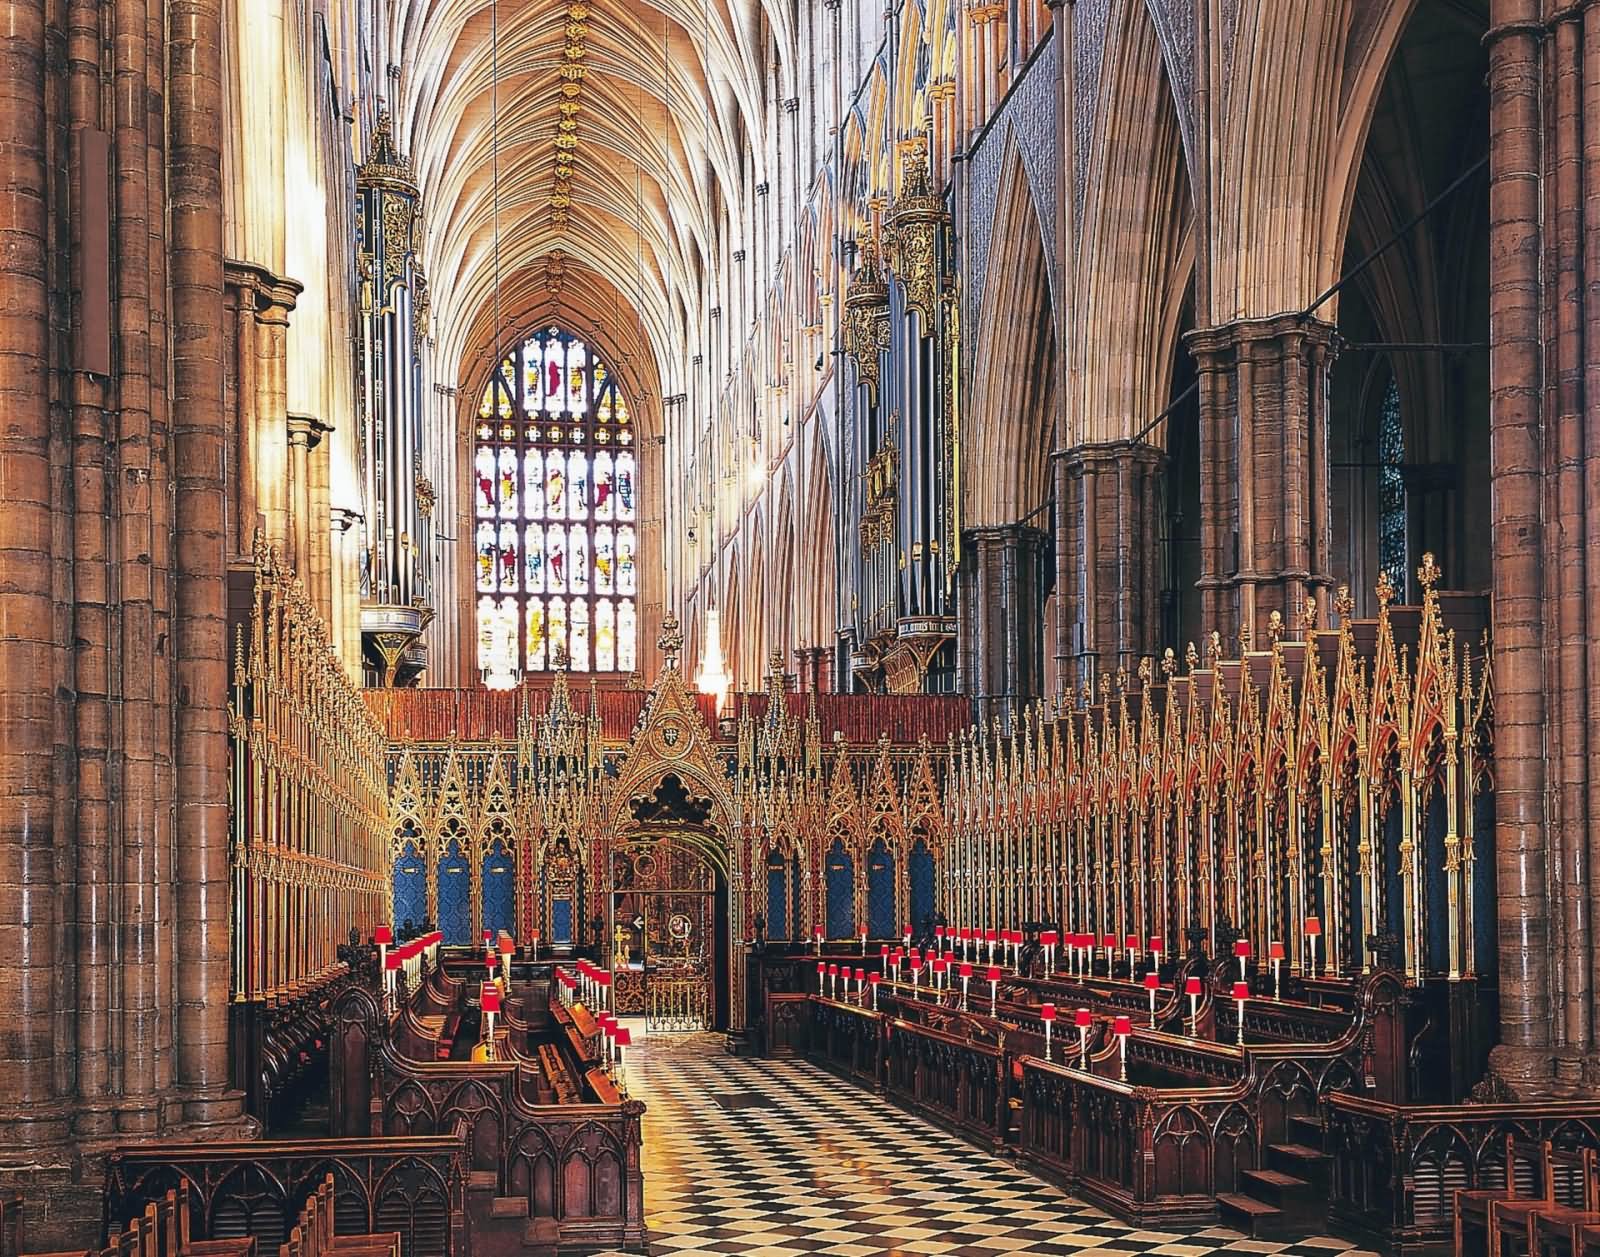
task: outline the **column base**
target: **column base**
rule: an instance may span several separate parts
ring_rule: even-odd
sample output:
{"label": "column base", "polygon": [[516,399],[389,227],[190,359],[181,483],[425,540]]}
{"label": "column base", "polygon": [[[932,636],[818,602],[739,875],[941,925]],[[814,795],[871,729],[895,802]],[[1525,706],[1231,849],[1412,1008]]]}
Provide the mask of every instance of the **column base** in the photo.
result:
{"label": "column base", "polygon": [[1501,1044],[1490,1050],[1488,1075],[1475,1091],[1482,1090],[1488,1092],[1491,1098],[1499,1096],[1519,1102],[1549,1097],[1555,1092],[1556,1077],[1550,1049],[1522,1048]]}

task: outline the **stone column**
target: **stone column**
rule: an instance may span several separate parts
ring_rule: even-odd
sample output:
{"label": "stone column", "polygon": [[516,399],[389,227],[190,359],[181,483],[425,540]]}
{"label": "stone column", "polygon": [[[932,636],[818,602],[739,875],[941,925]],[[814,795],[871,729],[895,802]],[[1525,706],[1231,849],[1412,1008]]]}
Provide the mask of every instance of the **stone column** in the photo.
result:
{"label": "stone column", "polygon": [[1327,449],[1326,356],[1333,329],[1325,323],[1292,314],[1198,330],[1187,337],[1199,371],[1201,474],[1202,605],[1204,626],[1232,642],[1245,624],[1262,640],[1272,610],[1291,623],[1310,587],[1322,602],[1330,580],[1328,553],[1330,530]]}
{"label": "stone column", "polygon": [[1039,530],[1020,523],[971,529],[964,538],[965,558],[959,590],[963,688],[975,698],[982,719],[998,713],[1006,723],[1023,703],[1042,695],[1044,678],[1041,584],[1048,538]]}
{"label": "stone column", "polygon": [[223,86],[220,0],[169,0],[169,186],[171,237],[172,390],[176,584],[174,625],[175,677],[182,706],[175,744],[177,827],[177,935],[184,950],[176,970],[176,1081],[187,1101],[187,1117],[195,1123],[225,1120],[240,1112],[240,1096],[228,1093],[228,995],[230,987],[229,754],[226,718],[229,654],[226,627],[226,554],[222,345],[223,291],[221,152]]}
{"label": "stone column", "polygon": [[320,443],[325,427],[314,415],[288,414],[285,429],[285,440],[288,451],[288,483],[285,498],[287,506],[287,528],[284,544],[299,577],[309,596],[317,600],[312,567],[313,535],[324,530],[313,514],[312,453]]}
{"label": "stone column", "polygon": [[46,209],[45,0],[8,0],[0,26],[0,286],[7,295],[0,311],[0,566],[5,610],[0,619],[0,935],[7,953],[0,981],[0,1137],[11,1150],[65,1140],[67,1123],[55,1103],[53,1023],[56,916],[53,734],[55,715],[51,484]]}
{"label": "stone column", "polygon": [[290,555],[289,450],[286,437],[287,407],[287,343],[288,323],[298,292],[264,274],[257,296],[255,341],[256,353],[253,374],[255,380],[254,421],[250,428],[251,460],[255,473],[253,493],[268,543]]}
{"label": "stone column", "polygon": [[1060,678],[1076,690],[1100,673],[1111,673],[1121,666],[1133,673],[1139,659],[1157,653],[1160,628],[1160,544],[1166,454],[1153,445],[1125,441],[1081,446],[1054,454],[1057,494],[1056,582],[1057,606],[1055,649]]}
{"label": "stone column", "polygon": [[347,671],[357,680],[361,675],[361,658],[359,576],[359,514],[345,508],[334,508],[329,512],[332,550],[330,586],[332,599],[330,621],[333,640]]}
{"label": "stone column", "polygon": [[1490,141],[1490,450],[1493,556],[1492,605],[1495,682],[1495,849],[1500,979],[1500,1042],[1491,1059],[1497,1076],[1519,1094],[1537,1093],[1549,1086],[1551,1062],[1550,937],[1546,827],[1546,645],[1543,618],[1544,563],[1541,506],[1545,460],[1541,406],[1540,230],[1542,120],[1539,6],[1537,0],[1492,0],[1489,37]]}

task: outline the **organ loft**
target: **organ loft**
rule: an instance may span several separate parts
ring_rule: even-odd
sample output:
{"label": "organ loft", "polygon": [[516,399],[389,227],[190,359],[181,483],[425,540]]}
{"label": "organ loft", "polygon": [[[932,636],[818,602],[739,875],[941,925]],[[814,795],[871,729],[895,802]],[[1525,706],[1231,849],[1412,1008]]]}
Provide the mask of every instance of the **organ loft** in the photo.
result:
{"label": "organ loft", "polygon": [[622,1254],[1424,1254],[1592,1257],[1600,1237],[1600,3],[1557,0],[0,0],[0,1257],[565,1257]]}

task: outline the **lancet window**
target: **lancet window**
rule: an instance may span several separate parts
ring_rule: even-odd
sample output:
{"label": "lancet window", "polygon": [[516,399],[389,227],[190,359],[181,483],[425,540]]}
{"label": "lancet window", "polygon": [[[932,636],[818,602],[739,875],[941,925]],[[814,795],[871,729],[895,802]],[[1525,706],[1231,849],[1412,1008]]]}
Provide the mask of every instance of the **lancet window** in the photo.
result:
{"label": "lancet window", "polygon": [[1404,428],[1398,387],[1392,378],[1383,399],[1379,427],[1379,464],[1378,475],[1379,519],[1378,537],[1379,565],[1403,601],[1407,585],[1408,558],[1407,549],[1407,498],[1403,472],[1404,456]]}
{"label": "lancet window", "polygon": [[574,672],[632,673],[637,664],[637,598],[640,567],[635,430],[626,400],[606,365],[585,342],[553,326],[534,333],[504,358],[482,394],[477,423],[473,470],[479,667],[488,670],[535,672],[553,669],[563,662]]}

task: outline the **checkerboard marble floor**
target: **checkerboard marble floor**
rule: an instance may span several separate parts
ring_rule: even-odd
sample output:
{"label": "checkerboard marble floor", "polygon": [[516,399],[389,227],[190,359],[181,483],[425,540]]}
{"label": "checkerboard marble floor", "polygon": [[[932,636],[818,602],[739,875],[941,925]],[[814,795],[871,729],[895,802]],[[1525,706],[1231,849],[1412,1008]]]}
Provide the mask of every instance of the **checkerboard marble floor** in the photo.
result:
{"label": "checkerboard marble floor", "polygon": [[737,1254],[741,1257],[910,1257],[915,1254],[966,1257],[1150,1254],[1197,1257],[1218,1253],[1282,1254],[1295,1257],[1373,1257],[1342,1240],[1319,1236],[1291,1242],[1249,1240],[1225,1227],[1182,1233],[1133,1228],[808,1063],[730,1057],[717,1036],[653,1036],[631,1053],[628,1068],[631,1091],[648,1104],[643,1133],[646,1211],[652,1257],[680,1254]]}

